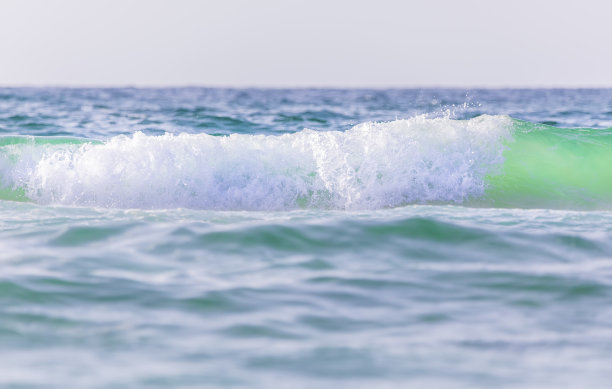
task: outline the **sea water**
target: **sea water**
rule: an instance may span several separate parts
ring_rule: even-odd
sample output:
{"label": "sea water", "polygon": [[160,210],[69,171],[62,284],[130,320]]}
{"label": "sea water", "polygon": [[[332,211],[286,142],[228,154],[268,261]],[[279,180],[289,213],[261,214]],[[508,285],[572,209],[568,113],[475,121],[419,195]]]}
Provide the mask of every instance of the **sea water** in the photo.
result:
{"label": "sea water", "polygon": [[3,88],[0,97],[0,387],[149,387],[324,388],[337,386],[361,388],[492,388],[607,388],[612,378],[612,90],[415,90],[348,90]]}

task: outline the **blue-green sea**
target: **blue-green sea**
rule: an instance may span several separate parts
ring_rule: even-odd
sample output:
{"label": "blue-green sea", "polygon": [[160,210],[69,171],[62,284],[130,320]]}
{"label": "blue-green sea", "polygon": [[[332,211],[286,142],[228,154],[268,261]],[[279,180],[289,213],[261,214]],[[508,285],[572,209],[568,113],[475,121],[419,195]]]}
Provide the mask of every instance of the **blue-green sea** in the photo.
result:
{"label": "blue-green sea", "polygon": [[0,88],[0,388],[609,388],[612,377],[612,89],[400,89],[378,90],[336,89],[218,89],[194,88]]}

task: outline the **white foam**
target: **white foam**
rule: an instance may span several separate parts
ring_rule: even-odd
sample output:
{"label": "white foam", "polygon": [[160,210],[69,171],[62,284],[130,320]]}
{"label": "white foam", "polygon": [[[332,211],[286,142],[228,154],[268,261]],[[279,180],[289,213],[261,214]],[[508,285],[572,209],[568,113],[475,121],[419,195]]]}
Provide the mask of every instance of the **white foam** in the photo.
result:
{"label": "white foam", "polygon": [[43,204],[58,204],[126,208],[178,208],[241,210],[276,210],[297,208],[301,206],[347,209],[371,209],[396,206],[409,203],[446,202],[461,202],[469,198],[481,196],[485,189],[484,177],[502,164],[503,140],[509,136],[512,120],[506,116],[482,116],[466,121],[419,116],[410,119],[381,123],[362,123],[345,132],[320,132],[305,130],[298,133],[274,136],[236,134],[226,137],[190,134],[151,136],[138,132],[130,136],[117,136],[102,144],[64,145],[20,145],[4,146],[0,153],[0,171],[3,185],[23,189],[31,200]]}

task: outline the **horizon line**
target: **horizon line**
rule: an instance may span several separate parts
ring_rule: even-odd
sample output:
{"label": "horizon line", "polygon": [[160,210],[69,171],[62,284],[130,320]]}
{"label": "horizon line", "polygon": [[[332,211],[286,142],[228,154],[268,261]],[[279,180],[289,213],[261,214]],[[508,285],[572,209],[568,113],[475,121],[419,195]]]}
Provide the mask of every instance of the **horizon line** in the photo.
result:
{"label": "horizon line", "polygon": [[115,84],[97,84],[93,83],[79,84],[54,83],[32,84],[4,84],[0,83],[0,88],[50,88],[73,89],[168,89],[191,88],[224,89],[251,89],[274,90],[325,90],[391,90],[414,89],[481,89],[485,90],[502,89],[516,90],[525,89],[612,89],[612,85],[599,86],[593,85],[551,85],[547,84],[537,85],[452,85],[434,84],[396,85],[395,86],[383,85],[344,86],[338,85],[258,85],[254,84],[236,85],[192,83],[162,84],[121,83]]}

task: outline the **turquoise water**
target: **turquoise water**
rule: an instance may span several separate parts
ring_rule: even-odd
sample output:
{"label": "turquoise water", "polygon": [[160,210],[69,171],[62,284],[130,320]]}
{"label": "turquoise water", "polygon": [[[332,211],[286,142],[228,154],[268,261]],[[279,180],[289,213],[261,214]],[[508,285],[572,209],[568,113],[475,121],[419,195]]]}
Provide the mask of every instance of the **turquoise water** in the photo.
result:
{"label": "turquoise water", "polygon": [[0,346],[0,387],[312,387],[561,388],[606,388],[612,377],[612,260],[612,90],[235,90],[186,88],[182,89],[0,89]]}

